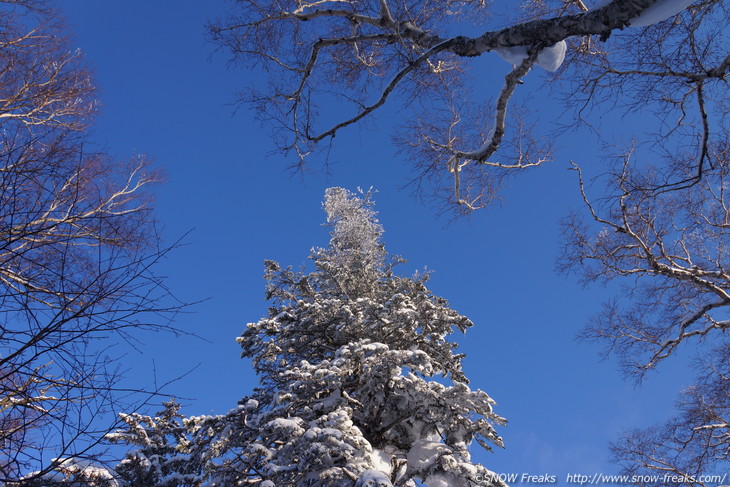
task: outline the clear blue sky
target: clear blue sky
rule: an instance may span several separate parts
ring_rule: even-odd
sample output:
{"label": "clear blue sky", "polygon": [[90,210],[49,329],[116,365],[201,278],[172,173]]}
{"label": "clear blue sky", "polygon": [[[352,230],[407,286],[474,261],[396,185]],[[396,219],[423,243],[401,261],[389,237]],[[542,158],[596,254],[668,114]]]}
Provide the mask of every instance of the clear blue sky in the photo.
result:
{"label": "clear blue sky", "polygon": [[[174,294],[186,301],[211,298],[180,318],[177,326],[202,336],[206,341],[149,334],[139,352],[129,352],[129,383],[148,387],[155,371],[160,382],[196,368],[169,388],[170,393],[184,399],[186,415],[225,412],[257,384],[234,339],[248,323],[265,315],[263,259],[274,259],[285,265],[304,263],[311,247],[327,244],[321,202],[326,186],[375,187],[388,250],[408,258],[404,274],[427,266],[434,271],[431,288],[477,324],[465,337],[455,337],[467,355],[465,366],[473,387],[485,390],[498,402],[496,411],[510,421],[501,431],[507,449],[488,455],[475,448],[476,458],[494,471],[510,473],[554,474],[562,484],[567,473],[611,473],[616,469],[608,464],[608,442],[626,429],[660,421],[669,413],[676,394],[689,377],[683,368],[671,362],[638,389],[621,378],[614,361],[600,361],[597,348],[573,339],[611,291],[598,287],[586,291],[552,271],[559,247],[558,222],[571,208],[580,208],[574,173],[567,171],[569,158],[600,165],[589,142],[577,147],[578,137],[564,139],[556,163],[524,174],[512,183],[501,206],[455,222],[437,216],[437,209],[421,204],[400,188],[411,176],[406,162],[398,157],[390,141],[392,115],[373,119],[366,130],[354,128],[338,136],[330,175],[323,174],[315,160],[303,180],[285,175],[286,160],[275,154],[266,129],[260,127],[246,108],[234,115],[234,91],[259,80],[257,73],[228,67],[226,56],[204,42],[204,22],[225,12],[229,5],[220,0],[161,2],[130,0],[122,2],[67,0],[61,3],[75,36],[73,44],[83,50],[95,72],[103,108],[93,135],[98,144],[122,159],[137,153],[148,153],[167,174],[167,182],[158,189],[157,214],[168,243],[192,229],[183,246],[172,253],[160,268]],[[504,69],[503,62],[495,56],[478,60],[485,69]],[[534,107],[545,114],[547,124],[556,107],[542,101]],[[532,73],[527,89],[540,85],[540,74]],[[535,100],[550,100],[544,93]]]}

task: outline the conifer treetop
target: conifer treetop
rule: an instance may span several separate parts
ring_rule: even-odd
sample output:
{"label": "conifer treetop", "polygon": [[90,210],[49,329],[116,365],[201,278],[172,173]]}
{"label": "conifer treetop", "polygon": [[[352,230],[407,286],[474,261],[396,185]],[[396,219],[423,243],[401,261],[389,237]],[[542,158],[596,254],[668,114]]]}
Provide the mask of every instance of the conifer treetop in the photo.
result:
{"label": "conifer treetop", "polygon": [[[494,402],[484,391],[471,389],[462,370],[462,359],[449,335],[473,326],[470,320],[449,307],[446,300],[433,295],[426,286],[427,276],[402,277],[394,274],[393,267],[404,260],[388,255],[382,243],[383,230],[371,201],[372,192],[354,194],[338,187],[327,190],[324,206],[331,237],[329,246],[312,250],[313,270],[294,271],[270,260],[266,264],[267,296],[272,302],[266,317],[250,324],[238,339],[245,357],[252,359],[261,386],[240,401],[240,406],[223,415],[183,418],[186,433],[183,437],[169,418],[177,418],[177,409],[156,419],[127,416],[128,431],[116,437],[143,447],[129,455],[124,471],[134,486],[134,478],[159,479],[155,487],[170,486],[172,478],[190,480],[196,471],[201,485],[363,487],[481,487],[504,484],[484,466],[471,461],[469,448],[474,441],[487,449],[504,446],[494,427],[505,423],[493,410]],[[180,458],[186,458],[185,470],[166,468]],[[167,438],[163,449],[149,444],[149,438]],[[144,463],[153,454],[157,460]]]}

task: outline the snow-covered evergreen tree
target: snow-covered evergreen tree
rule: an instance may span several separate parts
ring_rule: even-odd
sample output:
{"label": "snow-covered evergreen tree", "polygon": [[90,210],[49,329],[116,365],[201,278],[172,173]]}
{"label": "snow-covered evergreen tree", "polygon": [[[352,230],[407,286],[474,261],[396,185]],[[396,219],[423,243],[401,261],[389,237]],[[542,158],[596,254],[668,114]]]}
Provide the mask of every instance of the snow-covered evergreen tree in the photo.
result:
{"label": "snow-covered evergreen tree", "polygon": [[[376,217],[370,193],[357,195],[340,188],[329,188],[324,205],[332,237],[328,247],[313,250],[314,269],[306,274],[266,261],[267,296],[273,303],[266,318],[250,324],[238,340],[260,377],[260,387],[227,414],[186,418],[182,423],[187,432],[182,436],[174,403],[158,418],[127,416],[128,429],[115,437],[142,446],[121,465],[120,476],[133,485],[286,486],[371,487],[427,485],[431,487],[454,487],[503,485],[492,472],[470,460],[469,446],[475,441],[485,448],[503,445],[493,426],[505,421],[493,412],[493,402],[485,392],[469,389],[455,344],[446,338],[455,330],[464,332],[473,322],[450,308],[445,300],[434,295],[426,288],[427,274],[401,278],[393,273],[393,267],[403,261],[386,253],[381,241],[383,230]],[[171,467],[179,459],[186,459],[184,472]],[[171,449],[167,439],[175,437],[176,444]]]}
{"label": "snow-covered evergreen tree", "polygon": [[16,481],[2,484],[7,487],[121,487],[117,477],[113,470],[97,463],[79,458],[73,457],[69,458],[56,458],[51,461],[50,468],[44,472],[33,472]]}
{"label": "snow-covered evergreen tree", "polygon": [[134,413],[121,415],[122,420],[128,425],[128,429],[107,435],[107,439],[115,443],[127,443],[139,448],[128,453],[126,457],[116,468],[117,477],[128,487],[175,487],[179,485],[200,485],[202,469],[200,457],[203,452],[198,448],[192,449],[187,439],[188,431],[182,421],[183,416],[179,412],[180,404],[174,401],[163,403],[164,409],[155,417]]}

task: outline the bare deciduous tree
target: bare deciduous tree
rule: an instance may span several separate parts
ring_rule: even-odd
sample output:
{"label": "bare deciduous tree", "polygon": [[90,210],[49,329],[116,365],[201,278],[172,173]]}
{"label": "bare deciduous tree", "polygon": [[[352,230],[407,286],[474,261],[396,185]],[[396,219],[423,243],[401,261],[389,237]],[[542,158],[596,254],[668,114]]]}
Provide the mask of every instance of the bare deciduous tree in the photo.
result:
{"label": "bare deciduous tree", "polygon": [[[505,176],[551,159],[552,149],[546,138],[533,134],[534,112],[508,108],[523,79],[536,64],[548,70],[558,70],[558,86],[569,94],[569,106],[575,107],[575,122],[595,123],[588,115],[591,107],[625,105],[661,112],[670,125],[658,122],[655,133],[678,131],[668,145],[686,144],[688,138],[704,147],[709,131],[709,101],[708,90],[727,89],[723,81],[730,67],[730,55],[719,40],[726,22],[725,5],[719,0],[703,0],[673,17],[691,2],[679,0],[620,0],[596,2],[591,10],[582,0],[534,0],[506,7],[479,1],[432,0],[264,1],[239,0],[231,17],[209,26],[213,40],[230,51],[237,62],[264,67],[271,75],[263,90],[251,90],[241,96],[273,123],[279,147],[297,155],[297,165],[320,144],[332,140],[342,130],[366,118],[385,105],[402,100],[416,113],[413,119],[404,122],[398,141],[414,159],[418,180],[466,212],[487,205]],[[476,58],[492,51],[514,65],[491,100],[487,97],[488,81],[467,82],[464,74]],[[507,25],[488,19],[491,14],[508,17]],[[475,22],[487,30],[473,36]],[[645,27],[668,15],[672,20]],[[494,67],[505,65],[492,55]],[[701,172],[703,155],[696,161]],[[700,113],[692,121],[691,112]]]}
{"label": "bare deciduous tree", "polygon": [[93,84],[79,52],[70,51],[58,14],[43,1],[9,1],[0,3],[0,483],[13,482],[34,469],[36,478],[53,469],[63,456],[90,457],[103,434],[114,427],[116,407],[128,408],[131,391],[117,389],[122,369],[110,350],[120,340],[133,340],[133,331],[148,328],[170,328],[169,321],[177,306],[151,268],[165,252],[157,243],[148,187],[159,179],[143,157],[120,163],[106,154],[85,151],[86,130],[95,110]]}
{"label": "bare deciduous tree", "polygon": [[657,482],[645,482],[644,485],[667,486],[680,484],[679,479],[685,479],[682,484],[701,487],[718,485],[727,479],[727,467],[730,460],[730,389],[729,348],[726,341],[724,347],[719,347],[703,361],[698,363],[701,372],[696,383],[683,392],[678,403],[678,414],[663,424],[628,432],[612,446],[615,459],[623,466],[626,474],[645,478],[658,477]]}
{"label": "bare deciduous tree", "polygon": [[[582,336],[605,345],[607,352],[617,355],[626,373],[638,380],[681,348],[698,347],[702,356],[694,363],[698,373],[697,382],[685,390],[678,403],[678,415],[664,424],[628,433],[613,448],[617,460],[633,475],[660,473],[663,480],[645,485],[676,485],[678,477],[687,478],[686,485],[715,485],[701,480],[704,476],[726,471],[730,461],[730,343],[726,335],[730,326],[730,213],[728,140],[721,145],[709,145],[705,156],[707,168],[698,180],[694,159],[686,159],[684,167],[675,166],[675,174],[666,174],[656,168],[636,168],[628,155],[608,181],[608,187],[618,190],[598,206],[589,199],[581,176],[581,188],[593,222],[586,223],[578,214],[571,216],[564,225],[565,247],[561,261],[562,269],[580,272],[586,284],[623,278],[623,298],[607,302]],[[684,189],[668,188],[667,179],[686,182]]]}

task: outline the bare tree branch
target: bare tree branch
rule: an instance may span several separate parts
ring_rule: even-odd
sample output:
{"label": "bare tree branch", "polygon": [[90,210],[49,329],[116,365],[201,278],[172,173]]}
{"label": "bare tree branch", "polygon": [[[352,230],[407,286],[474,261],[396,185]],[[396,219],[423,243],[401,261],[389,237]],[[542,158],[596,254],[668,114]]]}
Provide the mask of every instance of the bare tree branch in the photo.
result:
{"label": "bare tree branch", "polygon": [[149,188],[161,180],[143,156],[124,163],[105,154],[85,150],[88,129],[96,104],[92,81],[79,52],[70,51],[58,14],[43,1],[11,1],[0,4],[0,483],[33,480],[56,468],[53,459],[68,456],[93,458],[105,433],[116,426],[115,410],[147,401],[156,391],[123,389],[119,384],[123,372],[112,351],[116,343],[134,340],[137,332],[147,329],[174,331],[171,321],[183,305],[172,297],[153,268],[169,249],[161,246],[156,235]]}
{"label": "bare tree branch", "polygon": [[612,195],[602,200],[599,206],[589,198],[581,169],[577,165],[579,187],[592,222],[585,222],[575,214],[564,221],[565,248],[559,263],[561,270],[581,273],[585,284],[618,280],[624,284],[620,298],[606,303],[581,336],[604,345],[606,352],[617,355],[626,373],[640,382],[651,369],[690,346],[699,348],[700,356],[695,365],[698,375],[697,382],[684,391],[678,404],[678,414],[664,424],[628,432],[612,448],[626,475],[658,480],[640,483],[646,486],[669,486],[679,477],[692,486],[716,485],[724,480],[712,475],[726,470],[730,456],[730,393],[730,347],[727,339],[730,305],[730,210],[727,193],[730,162],[728,140],[705,139],[706,152],[699,155],[704,172],[696,178],[697,159],[688,155],[675,166],[670,178],[689,183],[670,187],[663,182],[668,178],[657,167],[632,161],[635,154],[630,149],[617,169],[608,173],[607,186]]}
{"label": "bare tree branch", "polygon": [[[654,0],[615,0],[592,10],[584,2],[535,0],[526,3],[524,16],[505,28],[489,29],[478,35],[451,35],[448,28],[452,14],[459,13],[460,20],[482,20],[487,9],[483,2],[458,2],[454,0],[359,0],[352,2],[323,1],[303,2],[239,2],[230,18],[210,25],[211,40],[228,49],[242,64],[259,63],[273,74],[266,90],[243,98],[278,126],[274,128],[283,151],[297,154],[296,167],[301,167],[304,159],[326,140],[329,144],[339,131],[367,118],[394,99],[393,94],[413,87],[412,100],[435,100],[461,77],[472,58],[491,52],[508,53],[531,52],[533,59],[523,70],[515,70],[497,95],[495,117],[488,143],[481,139],[477,150],[435,142],[434,136],[423,140],[434,152],[440,143],[446,160],[434,167],[434,160],[418,162],[416,166],[429,168],[430,177],[453,177],[449,200],[470,210],[469,197],[462,198],[454,188],[463,186],[463,165],[490,163],[506,172],[539,165],[548,159],[541,157],[529,160],[519,155],[517,163],[510,151],[500,151],[505,133],[512,129],[529,144],[532,136],[523,131],[524,125],[510,128],[506,125],[507,105],[520,82],[538,58],[556,45],[581,39],[564,71],[591,91],[585,103],[599,101],[603,94],[596,87],[605,77],[638,79],[647,84],[653,79],[692,81],[700,98],[706,80],[723,81],[727,75],[729,59],[726,51],[713,67],[689,70],[660,65],[655,69],[606,65],[602,52],[584,48],[594,36],[606,41],[613,33],[622,31],[639,15],[654,4]],[[692,45],[694,36],[706,34],[697,25],[686,32],[671,28],[675,40],[686,35]],[[718,2],[709,0],[691,14],[701,20]],[[496,187],[499,177],[492,171],[482,173],[481,178],[495,178],[479,185]],[[706,62],[716,57],[698,49],[693,59]],[[477,137],[483,127],[460,127]],[[327,113],[331,106],[336,106],[335,122]],[[450,123],[441,127],[444,135],[454,128]],[[446,110],[454,111],[456,104],[450,103]],[[456,113],[462,124],[466,118]],[[418,142],[405,147],[419,147]],[[424,173],[416,176],[423,182]],[[584,71],[593,64],[595,70]],[[459,96],[469,96],[465,90]]]}

